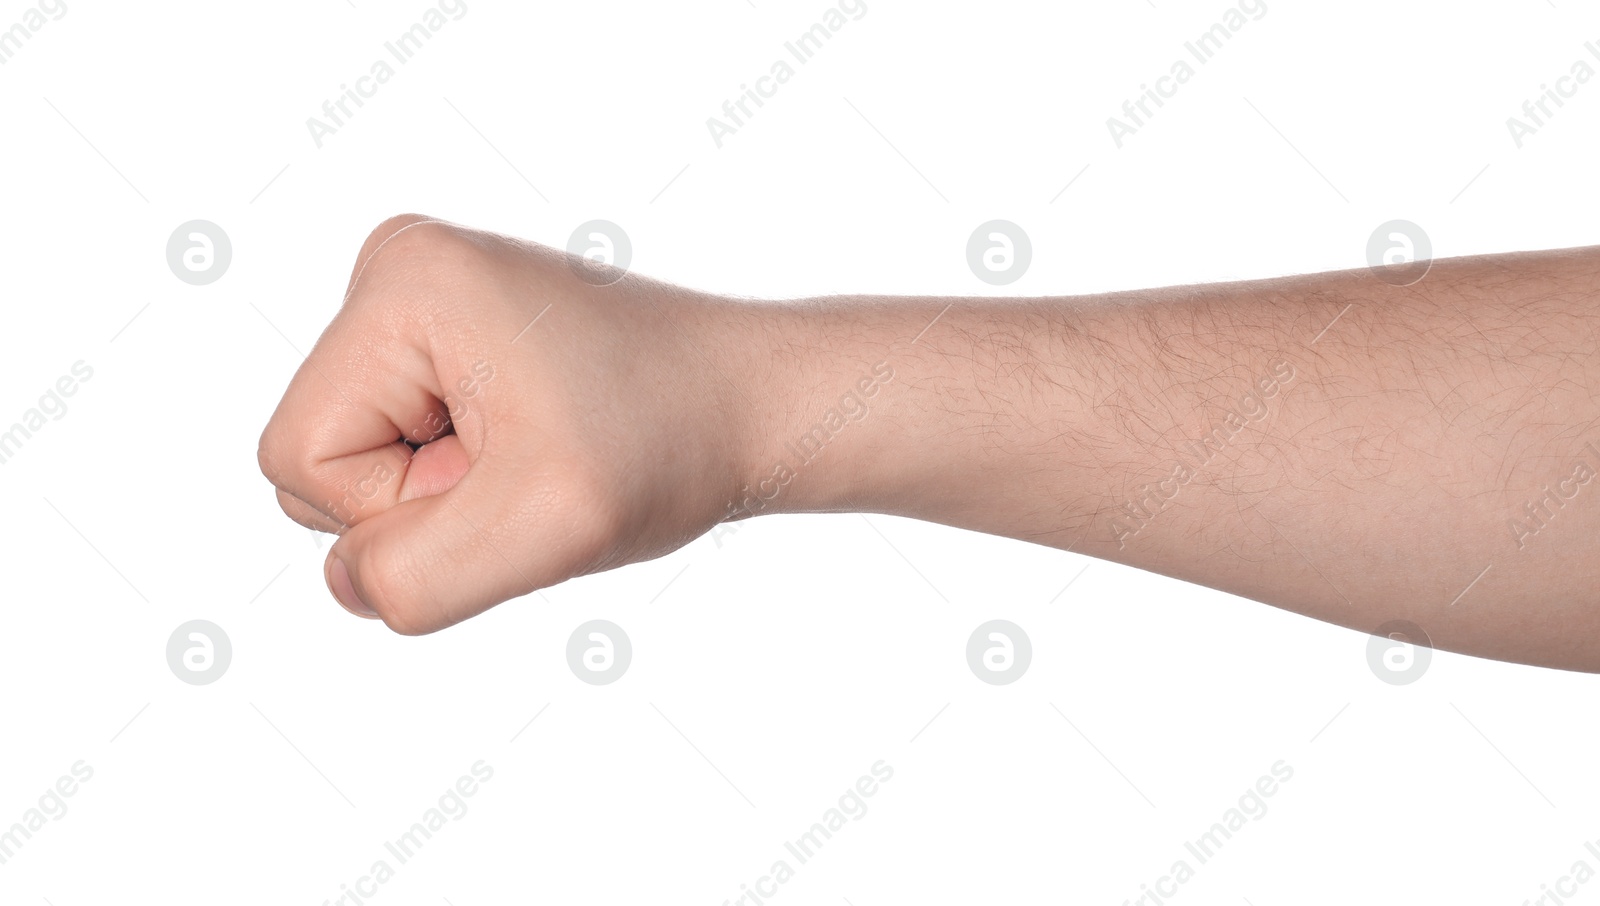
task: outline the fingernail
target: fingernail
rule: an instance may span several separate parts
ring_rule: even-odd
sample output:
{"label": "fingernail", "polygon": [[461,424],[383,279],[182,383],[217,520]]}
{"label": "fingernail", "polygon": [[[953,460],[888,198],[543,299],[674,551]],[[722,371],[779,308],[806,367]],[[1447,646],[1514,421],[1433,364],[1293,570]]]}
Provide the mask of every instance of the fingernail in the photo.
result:
{"label": "fingernail", "polygon": [[378,613],[366,604],[355,590],[346,567],[338,556],[332,555],[329,562],[328,579],[330,590],[338,602],[348,611],[358,616],[370,619],[377,619]]}

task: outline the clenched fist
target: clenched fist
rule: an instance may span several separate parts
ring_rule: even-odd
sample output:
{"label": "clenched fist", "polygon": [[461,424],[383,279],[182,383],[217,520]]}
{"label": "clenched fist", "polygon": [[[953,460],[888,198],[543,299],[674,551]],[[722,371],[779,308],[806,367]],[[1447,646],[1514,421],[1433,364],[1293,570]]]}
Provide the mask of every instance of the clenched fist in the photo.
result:
{"label": "clenched fist", "polygon": [[324,566],[331,591],[346,608],[409,635],[434,631],[515,597],[575,576],[669,553],[720,521],[744,480],[740,456],[748,412],[735,387],[711,374],[707,357],[744,321],[730,304],[630,275],[606,286],[588,262],[555,250],[416,216],[391,218],[374,231],[359,254],[342,308],[298,371],[261,437],[259,458],[285,512],[302,525],[340,535]]}

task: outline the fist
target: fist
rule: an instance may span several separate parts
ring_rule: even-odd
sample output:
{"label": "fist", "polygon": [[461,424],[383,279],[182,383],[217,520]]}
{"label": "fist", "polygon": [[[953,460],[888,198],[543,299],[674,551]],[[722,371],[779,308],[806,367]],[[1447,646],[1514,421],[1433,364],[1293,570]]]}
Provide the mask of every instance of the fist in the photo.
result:
{"label": "fist", "polygon": [[407,635],[434,632],[517,596],[581,575],[667,554],[717,524],[740,485],[747,399],[729,379],[725,354],[751,324],[739,304],[628,274],[613,282],[595,279],[593,263],[550,248],[409,214],[380,224],[360,252],[341,308],[291,382],[260,439],[259,462],[287,516],[305,526],[339,535],[324,564],[328,586],[343,607]]}

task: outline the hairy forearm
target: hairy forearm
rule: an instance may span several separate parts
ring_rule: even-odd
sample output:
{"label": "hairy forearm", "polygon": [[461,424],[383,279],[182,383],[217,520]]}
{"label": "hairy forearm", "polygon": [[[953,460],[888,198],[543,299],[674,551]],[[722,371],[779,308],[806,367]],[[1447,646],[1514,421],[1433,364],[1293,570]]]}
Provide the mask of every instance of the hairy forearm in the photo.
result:
{"label": "hairy forearm", "polygon": [[735,516],[761,512],[861,510],[899,514],[1032,541],[1145,568],[1367,631],[1394,619],[1418,623],[1438,647],[1565,668],[1600,670],[1600,480],[1600,307],[1600,249],[1442,260],[1414,286],[1394,287],[1363,271],[1086,297],[1031,299],[838,298],[748,306],[739,312],[755,355],[729,354],[749,376],[739,395],[757,400],[743,485],[729,507]]}

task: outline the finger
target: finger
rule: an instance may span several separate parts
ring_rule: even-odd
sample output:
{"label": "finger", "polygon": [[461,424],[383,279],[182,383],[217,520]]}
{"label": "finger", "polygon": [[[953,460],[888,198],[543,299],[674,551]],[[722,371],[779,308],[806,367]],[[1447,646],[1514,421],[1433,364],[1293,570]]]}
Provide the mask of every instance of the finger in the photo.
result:
{"label": "finger", "polygon": [[[413,239],[383,242],[368,258],[369,266],[357,275],[353,293],[295,375],[261,437],[262,468],[278,487],[338,522],[353,525],[396,504],[412,452],[403,440],[422,445],[451,433],[452,426],[440,377],[428,347],[428,332],[424,313],[439,302],[438,280],[427,276],[440,271],[436,247]],[[386,254],[395,260],[381,266],[371,266],[373,259]]]}
{"label": "finger", "polygon": [[459,437],[452,434],[421,447],[413,453],[398,496],[400,502],[443,493],[456,485],[470,468],[470,460]]}
{"label": "finger", "polygon": [[408,500],[349,529],[332,548],[326,566],[326,578],[336,598],[353,613],[379,617],[397,632],[413,635],[435,631],[475,615],[499,603],[565,579],[595,553],[585,540],[599,535],[577,529],[564,513],[562,494],[527,492],[526,469],[479,459],[452,487],[440,494]]}
{"label": "finger", "polygon": [[338,534],[344,526],[303,501],[281,490],[276,490],[277,498],[282,510],[290,519],[307,528],[330,534]]}
{"label": "finger", "polygon": [[436,379],[427,363],[402,361],[403,355],[368,349],[348,320],[342,325],[334,323],[296,374],[261,438],[262,453],[273,462],[275,485],[339,522],[353,524],[398,502],[398,490],[413,453],[403,439],[432,440],[449,429],[445,405],[430,390]]}

